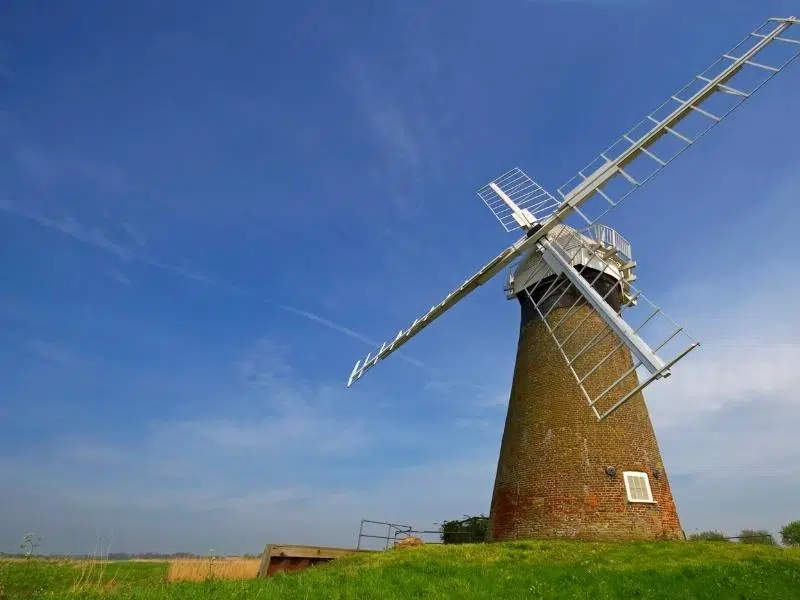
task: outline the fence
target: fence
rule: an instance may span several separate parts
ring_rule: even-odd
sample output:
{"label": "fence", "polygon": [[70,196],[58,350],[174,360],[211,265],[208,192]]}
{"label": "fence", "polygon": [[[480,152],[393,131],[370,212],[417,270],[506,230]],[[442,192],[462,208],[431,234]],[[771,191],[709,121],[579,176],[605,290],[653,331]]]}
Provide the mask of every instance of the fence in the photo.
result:
{"label": "fence", "polygon": [[[418,530],[409,525],[362,519],[359,530],[357,546],[357,550],[366,549],[386,550],[404,538],[411,536],[419,537],[426,544],[443,544],[446,536],[453,543],[457,543],[461,539],[466,542],[478,542],[483,541],[482,536],[476,535],[475,527],[476,523],[475,518],[469,518],[459,522],[452,522],[463,525],[470,522],[470,527],[457,530],[445,530],[441,528],[434,530]],[[373,548],[368,548],[368,544],[372,544]]]}
{"label": "fence", "polygon": [[[379,549],[383,550],[387,549],[405,537],[412,536],[420,537],[426,543],[441,543],[441,540],[437,541],[430,539],[425,539],[426,536],[430,538],[431,534],[441,535],[441,531],[425,530],[416,530],[411,525],[399,524],[388,522],[362,519],[360,526],[358,538],[357,549]],[[368,544],[372,544],[373,548],[368,548]]]}

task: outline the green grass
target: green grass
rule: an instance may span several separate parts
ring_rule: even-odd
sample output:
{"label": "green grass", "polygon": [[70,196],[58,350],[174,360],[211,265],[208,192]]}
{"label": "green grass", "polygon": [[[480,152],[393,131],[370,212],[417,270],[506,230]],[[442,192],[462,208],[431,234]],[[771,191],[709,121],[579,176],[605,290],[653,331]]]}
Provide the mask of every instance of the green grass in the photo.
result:
{"label": "green grass", "polygon": [[[123,591],[132,589],[151,590],[164,584],[168,563],[140,562],[127,562],[24,560],[4,561],[0,560],[0,600],[17,600],[39,598],[80,598],[82,593],[101,592],[100,596],[109,590]],[[109,600],[117,595],[105,593]]]}
{"label": "green grass", "polygon": [[95,586],[72,592],[63,566],[40,563],[32,567],[14,563],[5,573],[19,581],[25,571],[37,581],[28,587],[47,590],[36,596],[12,596],[14,588],[8,586],[5,600],[22,598],[131,600],[258,599],[287,598],[299,599],[414,598],[579,598],[594,599],[619,598],[800,599],[800,550],[728,543],[696,542],[670,542],[617,544],[566,542],[525,542],[486,545],[430,546],[348,557],[301,573],[283,574],[264,580],[163,584],[163,566],[138,563],[117,564],[117,586],[111,591],[100,591]]}

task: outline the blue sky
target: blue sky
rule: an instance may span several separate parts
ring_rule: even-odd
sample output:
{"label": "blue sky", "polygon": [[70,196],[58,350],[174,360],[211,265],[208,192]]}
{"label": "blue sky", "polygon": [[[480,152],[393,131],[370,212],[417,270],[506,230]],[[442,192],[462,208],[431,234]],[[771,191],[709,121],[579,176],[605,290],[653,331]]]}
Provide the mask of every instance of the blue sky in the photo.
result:
{"label": "blue sky", "polygon": [[[518,308],[504,299],[501,277],[485,286],[349,390],[343,386],[354,361],[410,322],[512,241],[473,192],[515,164],[552,190],[767,17],[791,15],[793,2],[772,1],[732,8],[728,2],[483,1],[314,3],[200,2],[74,3],[6,2],[0,20],[0,232],[4,276],[0,288],[0,550],[14,551],[24,530],[45,536],[44,552],[91,551],[99,535],[121,550],[255,552],[267,541],[353,545],[361,517],[427,526],[443,518],[487,512],[517,342]],[[796,63],[615,213],[610,221],[632,242],[642,288],[704,343],[668,383],[652,388],[649,402],[685,529],[777,528],[798,517],[800,442],[790,424],[800,418],[797,295],[791,240],[798,220],[800,66]]]}

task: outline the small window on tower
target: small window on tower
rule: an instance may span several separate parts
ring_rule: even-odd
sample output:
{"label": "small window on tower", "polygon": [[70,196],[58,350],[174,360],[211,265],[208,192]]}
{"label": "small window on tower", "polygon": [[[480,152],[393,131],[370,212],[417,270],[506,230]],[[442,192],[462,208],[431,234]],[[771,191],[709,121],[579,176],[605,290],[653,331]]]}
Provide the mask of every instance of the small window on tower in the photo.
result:
{"label": "small window on tower", "polygon": [[652,503],[654,502],[647,474],[642,472],[624,472],[623,476],[627,493],[628,501],[633,502]]}

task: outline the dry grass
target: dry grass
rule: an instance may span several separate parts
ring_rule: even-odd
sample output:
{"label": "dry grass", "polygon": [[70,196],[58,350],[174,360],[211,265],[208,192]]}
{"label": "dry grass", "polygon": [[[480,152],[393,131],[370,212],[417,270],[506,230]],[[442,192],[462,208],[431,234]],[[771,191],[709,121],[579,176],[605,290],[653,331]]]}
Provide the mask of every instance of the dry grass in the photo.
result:
{"label": "dry grass", "polygon": [[253,579],[257,576],[261,561],[261,558],[217,558],[215,559],[180,559],[169,561],[167,576],[167,581],[201,581],[209,579]]}
{"label": "dry grass", "polygon": [[101,559],[89,559],[87,560],[69,560],[66,564],[71,564],[78,572],[76,579],[72,587],[72,591],[104,590],[109,590],[114,588],[116,584],[115,579],[116,573],[108,573],[109,562]]}

